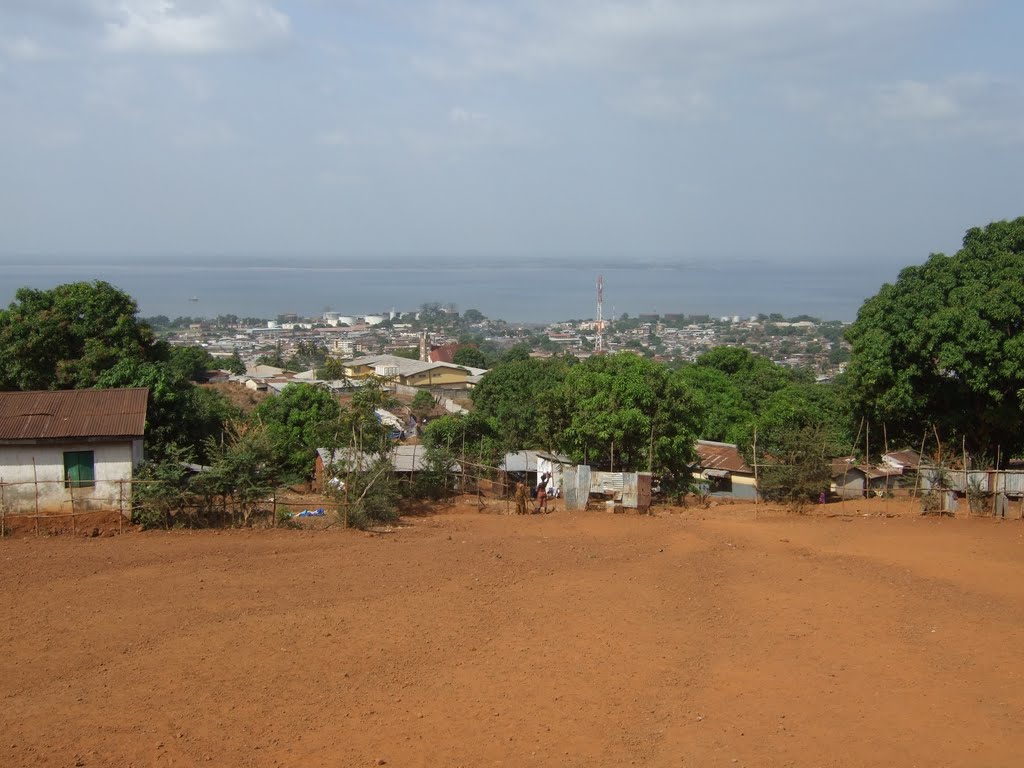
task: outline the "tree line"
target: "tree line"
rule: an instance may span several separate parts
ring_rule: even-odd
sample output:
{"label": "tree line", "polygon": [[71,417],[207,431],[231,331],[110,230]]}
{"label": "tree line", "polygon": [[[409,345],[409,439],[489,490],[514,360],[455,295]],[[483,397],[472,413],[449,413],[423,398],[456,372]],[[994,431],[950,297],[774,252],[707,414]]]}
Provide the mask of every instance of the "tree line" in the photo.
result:
{"label": "tree line", "polygon": [[[457,455],[494,467],[506,451],[534,448],[558,451],[599,468],[652,471],[660,476],[664,489],[686,490],[697,438],[736,443],[751,456],[755,447],[770,464],[825,466],[829,457],[857,452],[857,437],[866,422],[881,427],[891,447],[916,447],[924,434],[964,447],[971,455],[1004,462],[1024,451],[1024,217],[969,230],[956,255],[932,254],[924,265],[908,267],[864,304],[845,334],[853,349],[847,373],[828,383],[816,383],[808,372],[786,368],[741,348],[717,347],[690,363],[673,368],[631,353],[593,356],[583,361],[564,355],[535,360],[527,347],[515,348],[501,356],[471,395],[474,408],[468,415],[440,417],[429,425],[423,438],[442,468]],[[204,349],[167,346],[138,315],[134,299],[108,283],[98,282],[65,284],[46,291],[22,287],[0,317],[0,390],[146,386],[151,391],[145,442],[150,472],[166,472],[191,462],[217,468],[208,481],[218,492],[245,495],[244,486],[260,489],[309,476],[317,447],[359,446],[379,455],[386,449],[386,434],[372,412],[390,403],[383,386],[363,388],[343,407],[327,389],[295,383],[245,416],[216,391],[194,384],[211,361]],[[809,493],[823,480],[779,473],[778,493]]]}

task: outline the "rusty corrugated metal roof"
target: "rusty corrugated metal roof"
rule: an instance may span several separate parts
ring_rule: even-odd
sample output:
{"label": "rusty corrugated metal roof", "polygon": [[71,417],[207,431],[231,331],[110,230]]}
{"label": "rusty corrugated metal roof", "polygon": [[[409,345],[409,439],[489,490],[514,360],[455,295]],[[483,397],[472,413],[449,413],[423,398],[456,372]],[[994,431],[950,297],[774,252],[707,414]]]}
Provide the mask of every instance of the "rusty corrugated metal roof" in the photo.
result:
{"label": "rusty corrugated metal roof", "polygon": [[144,433],[148,396],[148,387],[114,389],[11,392],[0,392],[0,440],[25,440],[110,437],[141,437]]}
{"label": "rusty corrugated metal roof", "polygon": [[736,445],[711,441],[698,440],[696,447],[699,465],[703,469],[712,469],[749,474],[753,474],[753,470],[747,465]]}

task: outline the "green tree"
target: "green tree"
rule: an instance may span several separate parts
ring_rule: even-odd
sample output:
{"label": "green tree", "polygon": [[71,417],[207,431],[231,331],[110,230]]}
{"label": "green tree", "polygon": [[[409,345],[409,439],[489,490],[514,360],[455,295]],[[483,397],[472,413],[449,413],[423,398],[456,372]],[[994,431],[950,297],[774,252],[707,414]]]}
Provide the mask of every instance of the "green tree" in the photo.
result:
{"label": "green tree", "polygon": [[460,456],[464,455],[474,462],[488,466],[496,466],[501,460],[507,450],[507,440],[495,431],[493,422],[476,410],[467,414],[447,414],[429,421],[423,432],[423,443],[427,449],[434,451],[443,457]]}
{"label": "green tree", "polygon": [[234,421],[227,424],[225,440],[207,440],[207,452],[212,458],[212,463],[208,471],[200,474],[193,484],[195,489],[210,498],[221,496],[225,507],[239,512],[241,524],[248,524],[274,489],[281,481],[280,465],[276,461],[277,451],[267,425]]}
{"label": "green tree", "polygon": [[344,364],[340,359],[333,357],[328,357],[320,367],[316,369],[316,375],[319,380],[331,381],[344,380],[346,377]]}
{"label": "green tree", "polygon": [[560,415],[560,397],[561,387],[569,367],[562,358],[527,359],[497,365],[490,370],[471,394],[474,405],[479,413],[489,421],[493,434],[499,437],[505,450],[520,450],[526,448],[552,448],[558,441],[563,420]]}
{"label": "green tree", "polygon": [[104,372],[96,382],[96,386],[104,388],[147,387],[149,391],[144,445],[148,459],[158,461],[174,454],[175,449],[192,449],[201,461],[205,457],[205,441],[210,437],[219,438],[226,420],[236,416],[237,412],[220,393],[194,385],[181,371],[166,363],[149,362],[126,358]]}
{"label": "green tree", "polygon": [[696,365],[717,370],[728,375],[740,390],[744,398],[756,412],[771,394],[785,388],[794,380],[795,376],[791,370],[778,365],[766,358],[740,347],[717,347],[700,356],[696,361]]}
{"label": "green tree", "polygon": [[915,444],[934,424],[945,440],[964,440],[970,453],[985,454],[1019,455],[1024,447],[1024,251],[1024,217],[968,230],[961,249],[955,255],[933,254],[923,265],[904,268],[895,284],[887,284],[861,307],[856,321],[846,332],[853,351],[848,371],[852,392],[863,415],[886,426],[889,436]]}
{"label": "green tree", "polygon": [[564,428],[561,434],[561,446],[577,460],[584,460],[595,466],[634,471],[650,470],[661,475],[664,486],[671,488],[688,484],[689,465],[693,459],[698,425],[698,406],[687,389],[661,364],[627,353],[597,356],[569,368],[562,390]]}
{"label": "green tree", "polygon": [[367,529],[375,525],[394,523],[399,518],[398,504],[401,498],[401,490],[388,456],[377,456],[368,465],[347,467],[337,478],[340,484],[330,486],[330,492],[337,500],[339,521],[351,528]]}
{"label": "green tree", "polygon": [[749,442],[755,413],[753,404],[748,400],[733,377],[714,367],[697,365],[686,365],[674,373],[675,378],[693,397],[699,417],[698,438],[744,445]]}
{"label": "green tree", "polygon": [[294,371],[313,369],[323,364],[327,358],[327,354],[325,349],[314,341],[300,341],[296,346],[292,356],[287,362],[285,367],[290,370],[296,370]]}
{"label": "green tree", "polygon": [[63,284],[49,290],[19,288],[8,309],[0,311],[0,389],[43,390],[93,387],[102,373],[123,360],[144,361],[150,359],[154,349],[153,331],[138,319],[136,302],[129,296],[105,281]]}
{"label": "green tree", "polygon": [[528,344],[519,343],[506,350],[499,358],[499,363],[506,363],[529,360],[530,358],[531,348]]}
{"label": "green tree", "polygon": [[834,442],[834,434],[824,424],[786,424],[771,433],[771,438],[766,444],[759,478],[759,491],[769,500],[788,504],[800,511],[808,503],[816,500],[822,492],[828,492],[831,479],[831,459],[843,452],[844,446]]}
{"label": "green tree", "polygon": [[233,350],[232,354],[225,362],[225,368],[231,373],[237,375],[243,375],[246,371],[246,367],[237,349]]}
{"label": "green tree", "polygon": [[453,361],[455,364],[474,368],[486,368],[487,362],[485,355],[477,348],[473,346],[463,346],[458,348],[453,356]]}
{"label": "green tree", "polygon": [[214,358],[203,347],[191,346],[172,346],[169,351],[168,358],[168,363],[173,370],[192,382],[204,380],[207,372],[216,366]]}
{"label": "green tree", "polygon": [[283,348],[281,342],[277,342],[272,353],[266,353],[257,357],[256,362],[258,364],[284,369],[286,368],[286,362],[283,356]]}
{"label": "green tree", "polygon": [[266,399],[253,412],[254,423],[263,425],[266,429],[276,464],[281,468],[283,477],[296,479],[309,477],[313,470],[313,462],[317,448],[325,446],[340,414],[340,406],[333,394],[324,386],[315,384],[293,383],[284,388],[280,394]]}
{"label": "green tree", "polygon": [[170,528],[173,524],[187,522],[186,513],[192,502],[191,475],[186,463],[192,458],[186,450],[172,449],[167,456],[159,460],[147,460],[135,473],[132,489],[134,508],[132,521],[148,529],[158,527]]}
{"label": "green tree", "polygon": [[319,446],[335,450],[341,448],[346,448],[370,454],[384,454],[392,447],[388,437],[390,429],[384,425],[377,416],[377,410],[394,408],[396,402],[392,394],[386,389],[384,380],[374,377],[361,380],[361,385],[353,394],[346,408],[340,408],[334,421],[326,425]]}
{"label": "green tree", "polygon": [[428,391],[420,390],[414,397],[409,407],[413,415],[420,421],[432,411],[436,403],[434,398]]}

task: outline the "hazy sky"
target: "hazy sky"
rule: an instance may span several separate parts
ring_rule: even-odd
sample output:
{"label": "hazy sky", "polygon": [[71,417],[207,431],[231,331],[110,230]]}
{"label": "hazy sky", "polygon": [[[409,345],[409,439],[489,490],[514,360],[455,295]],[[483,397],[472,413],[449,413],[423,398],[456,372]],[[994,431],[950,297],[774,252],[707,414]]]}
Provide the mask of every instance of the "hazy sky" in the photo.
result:
{"label": "hazy sky", "polygon": [[695,259],[730,257],[873,265],[919,263],[931,251],[955,251],[966,227],[1024,214],[1024,56],[1019,49],[1024,3],[1007,0],[201,0],[0,0],[0,254],[306,253],[339,255],[440,254],[491,259],[546,256]]}

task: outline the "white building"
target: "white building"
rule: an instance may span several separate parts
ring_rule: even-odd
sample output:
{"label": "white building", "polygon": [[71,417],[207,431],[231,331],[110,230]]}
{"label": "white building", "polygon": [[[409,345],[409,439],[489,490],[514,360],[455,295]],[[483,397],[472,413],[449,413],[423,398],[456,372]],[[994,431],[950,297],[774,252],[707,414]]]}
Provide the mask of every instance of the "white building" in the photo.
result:
{"label": "white building", "polygon": [[0,392],[0,488],[7,513],[52,514],[93,511],[119,510],[127,516],[131,509],[131,482],[134,470],[143,460],[143,443],[148,395],[148,388],[126,389],[12,392]]}

